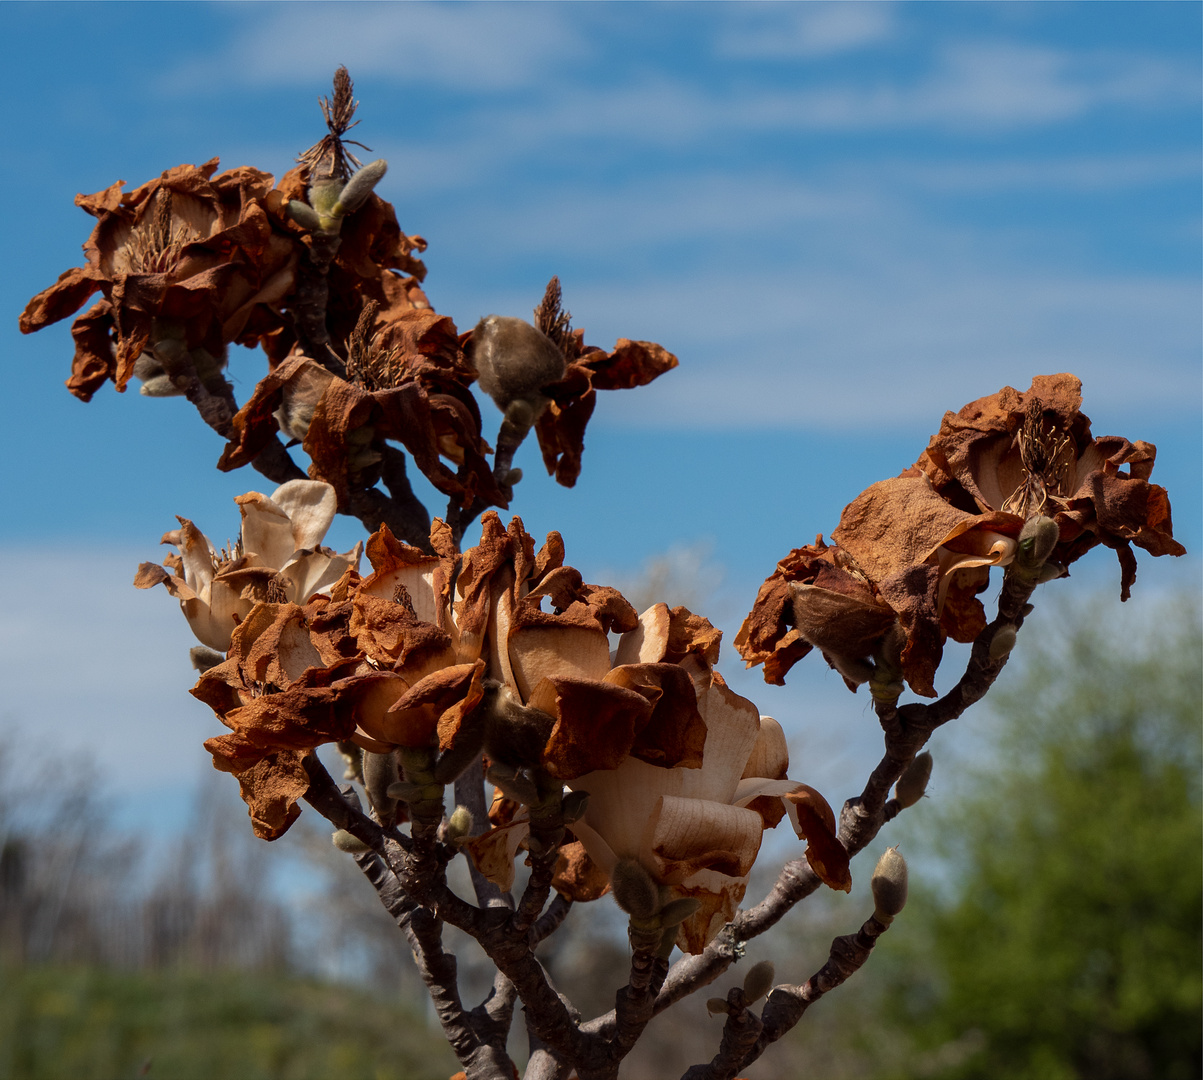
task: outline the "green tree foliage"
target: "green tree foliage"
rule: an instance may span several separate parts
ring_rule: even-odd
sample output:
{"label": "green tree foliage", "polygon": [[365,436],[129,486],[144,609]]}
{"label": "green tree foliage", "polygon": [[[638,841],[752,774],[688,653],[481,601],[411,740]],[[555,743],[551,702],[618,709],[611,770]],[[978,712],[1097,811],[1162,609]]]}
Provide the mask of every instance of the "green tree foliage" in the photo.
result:
{"label": "green tree foliage", "polygon": [[1121,1080],[1193,1080],[1203,1074],[1203,981],[1200,976],[1203,830],[1200,817],[1201,639],[1197,605],[1164,612],[1154,627],[1109,615],[1100,607],[1028,639],[1019,676],[995,691],[994,716],[975,719],[997,733],[956,797],[917,806],[911,832],[922,830],[912,849],[940,841],[949,877],[944,890],[914,897],[873,976],[888,975],[880,1012],[912,1051],[878,1070],[880,1077],[1003,1078]]}

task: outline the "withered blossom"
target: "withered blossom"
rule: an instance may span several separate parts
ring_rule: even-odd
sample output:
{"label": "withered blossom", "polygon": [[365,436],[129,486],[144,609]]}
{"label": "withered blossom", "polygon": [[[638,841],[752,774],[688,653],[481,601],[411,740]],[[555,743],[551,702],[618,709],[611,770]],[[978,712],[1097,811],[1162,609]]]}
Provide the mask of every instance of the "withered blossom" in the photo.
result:
{"label": "withered blossom", "polygon": [[468,387],[474,375],[464,363],[453,321],[426,308],[383,311],[374,322],[361,319],[352,328],[345,349],[349,364],[344,379],[303,354],[293,354],[269,372],[234,418],[232,437],[218,465],[226,471],[251,462],[279,429],[300,442],[311,460],[310,475],[333,485],[342,508],[346,506],[351,489],[373,485],[386,439],[400,443],[435,487],[466,504],[479,497],[498,506],[506,504],[484,455],[490,451],[480,434],[480,412]]}
{"label": "withered blossom", "polygon": [[[701,908],[682,924],[677,944],[698,953],[738,908],[764,831],[789,811],[798,833],[808,839],[808,858],[825,882],[840,889],[849,886],[848,856],[836,838],[834,815],[816,791],[786,778],[788,759],[780,726],[728,689],[713,668],[721,635],[710,623],[684,609],[655,605],[624,631],[612,660],[604,637],[579,608],[576,619],[535,618],[536,607],[515,605],[509,574],[502,574],[490,625],[497,651],[492,660],[525,706],[554,715],[556,724],[536,765],[574,789],[589,793],[587,813],[570,827],[595,866],[608,875],[620,859],[633,859],[675,896],[699,899]],[[505,888],[513,883],[513,857],[529,833],[529,820],[520,813],[469,845],[479,867]],[[553,574],[526,595],[557,596]],[[620,688],[647,696],[643,709],[632,697],[628,707]],[[573,610],[562,593],[553,603],[562,617]]]}
{"label": "withered blossom", "polygon": [[[580,473],[586,427],[596,404],[596,391],[634,388],[647,384],[678,365],[678,358],[658,344],[621,338],[610,352],[584,344],[584,330],[571,330],[570,314],[562,309],[559,278],[553,277],[535,314],[535,326],[563,352],[567,365],[561,378],[540,387],[541,399],[550,399],[535,421],[535,430],[547,471],[564,487],[573,487]],[[464,335],[464,344],[470,348],[470,335]]]}
{"label": "withered blossom", "polygon": [[913,468],[929,477],[936,491],[956,507],[983,512],[1004,511],[1027,517],[1040,512],[1056,520],[1061,537],[1051,560],[1066,567],[1100,543],[1115,550],[1121,566],[1121,597],[1127,600],[1137,572],[1132,543],[1155,556],[1185,554],[1185,548],[1173,538],[1170,503],[1165,489],[1149,482],[1157,451],[1154,445],[1117,436],[1092,436],[1089,418],[1081,412],[1081,381],[1069,373],[1036,377],[1025,393],[1009,387],[946,414],[939,430]]}
{"label": "withered blossom", "polygon": [[85,245],[86,265],[63,272],[58,281],[31,300],[19,320],[22,332],[31,333],[75,313],[98,290],[105,297],[76,319],[72,329],[76,350],[68,388],[85,402],[108,379],[123,391],[143,353],[154,354],[170,373],[183,349],[198,369],[219,370],[230,342],[254,343],[284,325],[278,309],[294,284],[301,243],[281,224],[279,195],[270,175],[246,166],[217,174],[217,158],[199,166],[181,165],[126,193],[121,180],[99,193],[76,196],[76,204],[99,220]]}
{"label": "withered blossom", "polygon": [[297,479],[281,486],[270,497],[253,492],[234,498],[242,516],[240,537],[230,550],[218,551],[189,519],[179,518],[181,528],[164,534],[161,543],[174,545],[179,551],[164,567],[150,562],[141,564],[133,584],[140,589],[162,583],[179,602],[194,634],[204,645],[226,653],[234,630],[260,600],[303,602],[315,594],[328,593],[345,571],[357,567],[362,544],[340,556],[320,544],[336,513],[334,491],[328,484]]}
{"label": "withered blossom", "polygon": [[987,587],[990,567],[1010,564],[1025,521],[1038,513],[1053,517],[1061,534],[1050,560],[1064,567],[1101,542],[1117,551],[1122,567],[1122,596],[1126,599],[1136,572],[1131,542],[1157,555],[1185,552],[1173,538],[1168,497],[1163,489],[1148,482],[1156,450],[1150,444],[1113,437],[1094,439],[1080,407],[1080,382],[1072,375],[1037,376],[1027,394],[1008,388],[945,416],[941,429],[917,463],[896,478],[874,484],[844,509],[830,547],[822,541],[791,552],[765,582],[734,643],[749,665],[763,664],[766,681],[780,683],[793,663],[817,647],[853,688],[869,677],[870,663],[888,638],[896,639],[902,674],[916,694],[935,696],[934,680],[946,637],[972,642],[987,624],[978,594]]}

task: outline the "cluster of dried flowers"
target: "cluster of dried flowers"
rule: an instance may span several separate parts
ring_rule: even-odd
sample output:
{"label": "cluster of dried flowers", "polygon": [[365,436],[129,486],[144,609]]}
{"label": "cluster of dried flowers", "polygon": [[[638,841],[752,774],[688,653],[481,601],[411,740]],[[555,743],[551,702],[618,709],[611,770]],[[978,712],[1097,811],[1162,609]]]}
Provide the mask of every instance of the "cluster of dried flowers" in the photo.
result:
{"label": "cluster of dried flowers", "polygon": [[1069,565],[1100,543],[1115,550],[1121,566],[1121,597],[1127,600],[1137,572],[1132,543],[1154,555],[1182,555],[1185,549],[1173,539],[1170,507],[1166,490],[1149,482],[1156,451],[1153,445],[1116,436],[1094,438],[1081,407],[1080,381],[1070,374],[1036,377],[1027,393],[1008,388],[949,413],[917,462],[897,477],[875,483],[845,508],[828,546],[819,535],[814,544],[791,551],[766,580],[734,643],[749,666],[762,663],[766,682],[781,683],[792,665],[816,647],[852,688],[871,680],[887,658],[915,693],[932,697],[945,639],[972,643],[986,627],[985,610],[978,596],[987,588],[990,568],[1010,565],[1025,523],[1035,515],[1048,515],[1057,525],[1057,539],[1049,557],[1051,576],[1067,575]]}
{"label": "cluster of dried flowers", "polygon": [[[616,589],[584,583],[554,532],[538,550],[519,519],[500,521],[519,480],[513,454],[533,430],[549,473],[566,487],[575,483],[597,390],[640,387],[678,363],[662,346],[622,338],[611,352],[585,346],[552,279],[532,321],[490,314],[465,334],[428,304],[420,236],[407,236],[374,188],[387,171],[382,160],[362,166],[348,148],[355,103],[343,68],[322,107],[328,132],[278,184],[258,169],[181,166],[125,194],[120,183],[76,202],[99,222],[85,246],[86,262],[30,301],[20,325],[28,333],[76,313],[96,291],[104,297],[75,320],[71,391],[86,402],[106,380],[121,390],[137,376],[147,397],[184,394],[227,443],[218,468],[254,467],[279,485],[272,495],[239,495],[240,539],[219,551],[189,519],[163,537],[178,553],[138,568],[137,587],[164,586],[178,601],[198,641],[196,695],[230,731],[205,742],[217,768],[235,775],[259,837],[282,837],[307,802],[325,817],[408,939],[449,1040],[472,1080],[518,1074],[505,1048],[516,1001],[523,1001],[532,1040],[528,1079],[612,1078],[653,1015],[722,975],[750,942],[821,886],[850,891],[850,861],[893,816],[922,797],[932,760],[921,750],[932,732],[985,694],[1006,662],[1035,590],[1100,543],[1118,552],[1125,600],[1136,575],[1132,543],[1155,555],[1178,554],[1165,490],[1149,482],[1156,450],[1147,443],[1092,437],[1073,375],[1038,377],[1024,394],[1009,388],[948,415],[916,464],[849,503],[831,539],[793,550],[765,583],[734,644],[774,684],[815,647],[853,688],[868,681],[887,745],[864,790],[835,815],[818,791],[791,778],[783,727],[728,688],[716,669],[722,633],[703,617],[658,603],[639,615]],[[856,972],[906,902],[906,864],[891,848],[873,873],[874,912],[805,984],[775,984],[773,964],[761,962],[708,1011],[727,1016],[719,1052],[687,1077],[731,1078],[798,1022],[809,1004]],[[609,894],[629,916],[632,968],[610,1014],[583,1022],[552,987],[532,951],[576,905]],[[460,1002],[454,962],[441,948],[443,922],[471,933],[499,970],[492,994],[475,1010]],[[764,832],[787,817],[804,845],[760,904],[740,910]],[[946,637],[974,644],[964,676],[939,702],[897,706],[905,687],[932,698]],[[240,408],[224,375],[231,343],[262,348],[269,368]],[[371,536],[342,555],[321,545],[337,513],[358,516]],[[408,486],[408,459],[449,499],[445,518],[432,517]],[[470,861],[476,905],[449,889],[445,868],[461,854]],[[337,788],[316,752],[335,743],[358,787]],[[494,448],[485,441],[475,384],[502,412]],[[1006,572],[993,621],[980,600],[993,566]],[[480,543],[462,550],[465,527],[481,514]],[[512,896],[521,852],[530,871],[519,900]],[[307,477],[288,454],[298,444],[309,458]]]}
{"label": "cluster of dried flowers", "polygon": [[[473,361],[474,337],[490,337],[488,320],[467,334],[433,310],[422,288],[424,239],[401,232],[393,207],[372,190],[387,171],[383,160],[360,167],[343,140],[355,107],[349,78],[341,68],[332,102],[322,100],[329,131],[280,181],[250,166],[217,173],[218,161],[179,166],[125,193],[123,181],[75,202],[98,221],[84,248],[86,260],[31,300],[19,320],[22,332],[34,332],[74,314],[98,291],[102,296],[71,326],[76,349],[68,389],[85,402],[108,380],[121,392],[135,376],[148,396],[185,395],[228,443],[217,467],[226,471],[251,463],[278,483],[304,475],[282,452],[279,435],[300,444],[310,460],[309,477],[333,485],[340,510],[380,521],[380,498],[372,494],[381,478],[403,513],[422,519],[393,443],[400,445],[434,486],[448,497],[457,535],[470,518],[489,506],[507,507],[520,473],[510,468],[513,451],[533,424],[549,471],[566,487],[575,484],[597,390],[642,386],[677,365],[677,358],[655,343],[620,339],[612,351],[586,346],[560,306],[560,284],[554,277],[536,312],[537,327],[513,318],[528,334],[526,355],[512,350],[499,382],[491,368]],[[524,422],[492,464],[473,387],[477,378],[508,415],[515,397],[528,402]],[[224,372],[231,344],[263,349],[269,369],[240,409]],[[409,538],[423,544],[429,517],[405,525]],[[551,355],[551,363],[534,360],[529,343]]]}

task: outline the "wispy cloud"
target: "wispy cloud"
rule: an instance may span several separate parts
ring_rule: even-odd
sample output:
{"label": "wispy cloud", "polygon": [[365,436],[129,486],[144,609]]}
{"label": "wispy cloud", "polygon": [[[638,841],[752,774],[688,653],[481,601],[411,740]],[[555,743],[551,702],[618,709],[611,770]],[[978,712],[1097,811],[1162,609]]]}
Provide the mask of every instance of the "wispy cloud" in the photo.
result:
{"label": "wispy cloud", "polygon": [[845,53],[878,44],[893,37],[897,27],[893,5],[882,3],[838,3],[738,5],[731,10],[716,39],[715,50],[719,55],[741,58],[813,58]]}
{"label": "wispy cloud", "polygon": [[216,59],[226,77],[245,84],[324,85],[335,65],[346,64],[355,76],[372,76],[405,85],[442,86],[465,92],[492,91],[529,85],[548,76],[548,68],[582,57],[589,45],[558,6],[549,4],[289,3],[234,10],[234,35],[223,56],[176,67],[171,77],[180,86],[212,72],[212,59]]}

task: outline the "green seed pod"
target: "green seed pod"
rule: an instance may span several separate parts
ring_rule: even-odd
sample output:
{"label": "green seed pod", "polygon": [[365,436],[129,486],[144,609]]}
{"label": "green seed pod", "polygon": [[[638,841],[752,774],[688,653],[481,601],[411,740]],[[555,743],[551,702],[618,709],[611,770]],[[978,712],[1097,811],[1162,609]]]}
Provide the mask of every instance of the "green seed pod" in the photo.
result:
{"label": "green seed pod", "polygon": [[720,1014],[730,1014],[730,1007],[728,1003],[725,999],[717,997],[707,999],[706,1006],[707,1011],[710,1016],[714,1016]]}
{"label": "green seed pod", "polygon": [[619,859],[611,874],[611,884],[613,895],[620,908],[634,918],[647,920],[655,916],[661,908],[659,887],[649,873],[638,861],[631,859]]}
{"label": "green seed pod", "polygon": [[1060,539],[1059,528],[1054,520],[1042,515],[1036,515],[1026,521],[1018,539],[1019,557],[1023,564],[1033,568],[1042,564],[1049,558]]}
{"label": "green seed pod", "polygon": [[585,816],[588,807],[589,795],[588,791],[578,790],[566,793],[563,798],[561,814],[563,822],[569,825]]}
{"label": "green seed pod", "polygon": [[196,646],[189,649],[190,662],[193,668],[201,674],[224,662],[226,656],[216,650],[203,646]]}
{"label": "green seed pod", "polygon": [[340,193],[337,202],[332,208],[331,216],[342,217],[353,213],[365,203],[387,171],[387,162],[381,158],[364,166],[350,178]]}
{"label": "green seed pod", "polygon": [[878,861],[871,880],[871,888],[875,904],[874,916],[878,922],[888,926],[904,907],[907,899],[908,883],[907,865],[895,846],[886,850]]}
{"label": "green seed pod", "polygon": [[768,993],[774,984],[775,974],[775,966],[771,961],[765,960],[757,963],[750,968],[744,978],[743,989],[746,999],[746,1003],[750,1005]]}
{"label": "green seed pod", "polygon": [[1014,625],[1008,624],[1002,624],[996,631],[989,644],[989,655],[991,660],[998,660],[1009,655],[1015,646],[1017,639],[1017,631]]}
{"label": "green seed pod", "polygon": [[894,796],[903,808],[910,808],[924,796],[932,771],[932,758],[929,752],[923,751],[914,758],[904,771],[895,785]]}
{"label": "green seed pod", "polygon": [[352,854],[361,854],[373,849],[345,830],[339,829],[332,834],[332,841],[335,847],[342,851]]}

